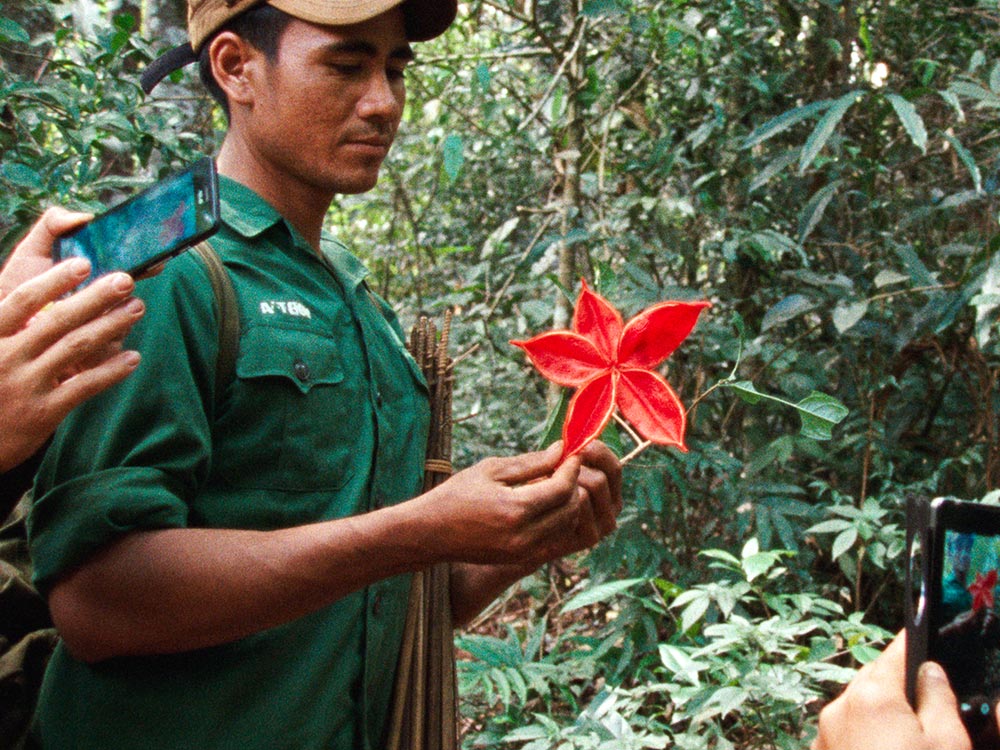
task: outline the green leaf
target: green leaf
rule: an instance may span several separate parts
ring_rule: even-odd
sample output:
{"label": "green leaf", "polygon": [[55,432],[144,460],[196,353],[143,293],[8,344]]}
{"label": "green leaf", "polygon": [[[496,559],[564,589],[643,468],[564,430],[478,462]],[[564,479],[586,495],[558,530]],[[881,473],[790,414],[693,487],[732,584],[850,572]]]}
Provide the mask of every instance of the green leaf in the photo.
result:
{"label": "green leaf", "polygon": [[586,589],[569,600],[561,609],[561,613],[564,614],[580,608],[611,599],[625,591],[647,581],[645,578],[633,578],[600,584]]}
{"label": "green leaf", "polygon": [[463,145],[463,140],[458,134],[450,134],[445,140],[443,146],[443,160],[444,170],[450,181],[454,182],[459,175],[464,162]]}
{"label": "green leaf", "polygon": [[867,645],[860,644],[850,647],[850,652],[855,659],[862,664],[867,664],[875,660],[882,653],[877,649]]}
{"label": "green leaf", "polygon": [[869,308],[869,304],[867,300],[857,300],[853,301],[841,300],[837,304],[832,314],[832,320],[838,332],[842,334],[851,328],[864,318]]}
{"label": "green leaf", "polygon": [[845,519],[831,519],[814,525],[806,529],[806,533],[838,533],[853,527],[853,523]]}
{"label": "green leaf", "polygon": [[41,189],[43,185],[42,177],[38,172],[24,164],[16,162],[3,163],[0,173],[6,180],[17,186],[36,189]]}
{"label": "green leaf", "polygon": [[823,393],[814,392],[795,405],[802,421],[801,434],[817,440],[828,440],[832,438],[832,428],[846,417],[850,411],[843,404],[836,399]]}
{"label": "green leaf", "polygon": [[914,144],[920,149],[922,153],[926,153],[928,136],[923,120],[912,103],[897,94],[887,94],[886,96]]}
{"label": "green leaf", "polygon": [[763,398],[767,396],[758,391],[751,381],[738,381],[727,386],[736,390],[738,395],[746,402],[752,404],[758,403]]}
{"label": "green leaf", "polygon": [[572,396],[572,390],[563,388],[560,393],[559,400],[552,412],[548,415],[542,436],[537,446],[538,449],[543,449],[562,438],[562,428],[569,402]]}
{"label": "green leaf", "polygon": [[10,19],[4,18],[0,18],[0,40],[28,44],[31,40],[30,35],[21,25]]}
{"label": "green leaf", "polygon": [[861,92],[855,90],[835,100],[818,123],[804,145],[799,161],[799,174],[803,174],[812,163],[826,144],[847,111],[857,100]]}
{"label": "green leaf", "polygon": [[978,194],[982,192],[982,179],[980,170],[973,156],[957,138],[949,133],[945,133],[944,137],[955,150],[957,154],[971,175],[975,192]]}
{"label": "green leaf", "polygon": [[834,560],[838,559],[841,555],[850,550],[858,538],[858,530],[854,526],[841,532],[834,540],[832,547],[831,555]]}
{"label": "green leaf", "polygon": [[781,133],[798,123],[817,115],[830,107],[833,102],[829,100],[817,101],[788,111],[766,122],[753,131],[743,142],[742,148],[747,149],[767,140],[772,137]]}
{"label": "green leaf", "polygon": [[699,673],[711,665],[706,662],[700,662],[694,659],[682,648],[667,644],[660,644],[658,649],[661,661],[664,667],[677,677],[695,686],[700,685]]}
{"label": "green leaf", "polygon": [[814,301],[802,294],[794,294],[784,298],[767,311],[761,324],[761,334],[774,327],[790,321],[812,310],[817,306]]}
{"label": "green leaf", "polygon": [[800,245],[811,233],[822,219],[827,207],[841,185],[841,180],[836,180],[817,191],[803,210],[799,218],[799,234],[798,241]]}
{"label": "green leaf", "polygon": [[959,80],[951,83],[946,91],[951,94],[957,97],[964,97],[973,99],[985,106],[993,108],[1000,108],[1000,97],[997,93],[972,82]]}

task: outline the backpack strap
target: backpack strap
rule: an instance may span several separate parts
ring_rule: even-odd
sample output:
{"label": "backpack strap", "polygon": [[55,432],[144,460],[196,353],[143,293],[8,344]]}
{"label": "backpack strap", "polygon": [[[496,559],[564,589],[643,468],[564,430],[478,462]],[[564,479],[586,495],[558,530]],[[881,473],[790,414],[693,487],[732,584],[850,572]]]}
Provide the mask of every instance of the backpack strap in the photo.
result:
{"label": "backpack strap", "polygon": [[218,357],[216,362],[215,403],[219,404],[224,387],[235,378],[235,367],[239,344],[240,323],[238,306],[231,278],[218,255],[207,241],[203,241],[191,248],[201,259],[207,270],[212,288],[219,322],[218,335]]}

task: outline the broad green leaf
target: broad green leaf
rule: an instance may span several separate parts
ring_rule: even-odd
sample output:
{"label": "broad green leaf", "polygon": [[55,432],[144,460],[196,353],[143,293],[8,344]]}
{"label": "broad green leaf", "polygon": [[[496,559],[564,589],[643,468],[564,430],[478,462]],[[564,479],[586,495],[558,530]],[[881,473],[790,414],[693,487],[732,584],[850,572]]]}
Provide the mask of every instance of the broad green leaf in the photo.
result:
{"label": "broad green leaf", "polygon": [[443,146],[443,162],[444,170],[450,182],[454,182],[459,175],[464,162],[463,143],[461,136],[454,134],[449,134],[445,140]]}
{"label": "broad green leaf", "polygon": [[563,606],[560,612],[564,614],[583,607],[612,599],[623,592],[647,581],[645,578],[633,578],[600,584],[586,589],[572,598]]}
{"label": "broad green leaf", "polygon": [[700,685],[699,672],[709,668],[710,663],[694,660],[684,649],[668,644],[660,644],[658,649],[662,665],[677,677],[695,686]]}
{"label": "broad green leaf", "polygon": [[746,558],[754,556],[760,551],[759,541],[755,538],[750,538],[744,545],[741,551],[741,558],[745,560]]}
{"label": "broad green leaf", "polygon": [[969,172],[972,178],[975,192],[979,195],[982,191],[982,179],[980,170],[973,156],[963,144],[956,137],[949,133],[945,133],[944,137],[955,150],[957,154]]}
{"label": "broad green leaf", "polygon": [[4,18],[0,18],[0,40],[8,41],[27,44],[31,41],[30,36],[26,30],[18,23],[10,19]]}
{"label": "broad green leaf", "polygon": [[3,164],[0,170],[0,174],[3,178],[17,186],[36,189],[41,189],[43,186],[42,176],[35,170],[24,164],[16,162],[8,162]]}
{"label": "broad green leaf", "polygon": [[860,644],[851,647],[850,651],[853,657],[861,664],[867,664],[875,660],[882,653],[877,649],[867,645]]}
{"label": "broad green leaf", "polygon": [[897,94],[887,94],[886,96],[914,144],[920,149],[922,153],[926,153],[928,136],[923,120],[912,103]]}
{"label": "broad green leaf", "polygon": [[1000,108],[1000,97],[997,93],[972,82],[959,80],[950,84],[948,88],[948,92],[958,97],[964,97],[973,99],[977,101],[981,104],[993,108]]}
{"label": "broad green leaf", "polygon": [[758,391],[750,381],[738,381],[727,386],[737,391],[737,393],[746,403],[754,404],[758,403],[762,398],[766,398],[767,396]]}
{"label": "broad green leaf", "polygon": [[720,560],[729,566],[735,569],[738,569],[740,565],[740,560],[725,550],[712,549],[710,550],[702,550],[699,554],[704,557]]}
{"label": "broad green leaf", "polygon": [[781,133],[798,123],[817,115],[831,106],[832,100],[817,101],[788,111],[766,122],[754,130],[743,142],[742,148],[747,149],[767,140],[772,137]]}
{"label": "broad green leaf", "polygon": [[793,294],[784,298],[768,310],[761,323],[761,334],[776,326],[786,323],[816,308],[816,303],[805,295],[799,294]]}
{"label": "broad green leaf", "polygon": [[831,553],[833,559],[836,560],[853,546],[858,537],[858,532],[857,528],[851,527],[841,532],[834,540]]}
{"label": "broad green leaf", "polygon": [[774,552],[766,551],[747,556],[742,562],[742,567],[748,581],[751,582],[762,575],[766,574],[779,560],[778,554]]}
{"label": "broad green leaf", "polygon": [[861,92],[855,90],[835,100],[817,124],[804,145],[799,161],[799,173],[803,174],[812,163],[826,144],[850,107],[856,102]]}
{"label": "broad green leaf", "polygon": [[711,602],[707,594],[703,593],[701,597],[693,600],[682,612],[681,617],[681,627],[682,631],[686,632],[692,629],[697,622],[705,615]]}
{"label": "broad green leaf", "polygon": [[799,234],[798,241],[801,245],[822,219],[828,205],[835,195],[841,184],[841,180],[836,180],[823,187],[814,194],[799,216]]}
{"label": "broad green leaf", "polygon": [[828,440],[832,438],[832,428],[846,417],[850,411],[843,404],[836,399],[825,394],[814,392],[795,405],[802,421],[801,434],[817,440]]}
{"label": "broad green leaf", "polygon": [[786,168],[797,161],[798,157],[798,149],[788,150],[771,161],[759,172],[755,175],[748,188],[748,192],[752,193],[769,182],[774,177]]}
{"label": "broad green leaf", "polygon": [[719,714],[723,717],[736,710],[749,698],[749,693],[745,688],[728,686],[719,689],[714,692],[705,707],[712,706],[717,708]]}
{"label": "broad green leaf", "polygon": [[852,528],[854,524],[850,521],[845,519],[830,519],[817,524],[806,529],[806,533],[838,533],[843,531],[848,528]]}
{"label": "broad green leaf", "polygon": [[907,281],[909,277],[896,271],[888,269],[884,269],[877,274],[874,280],[875,285],[879,288]]}
{"label": "broad green leaf", "polygon": [[976,336],[980,349],[985,350],[997,329],[996,318],[997,311],[1000,306],[1000,253],[995,253],[993,257],[990,266],[984,274],[979,294],[971,299],[970,303],[976,310]]}
{"label": "broad green leaf", "polygon": [[842,334],[851,328],[863,319],[869,308],[869,304],[867,300],[857,300],[853,301],[841,300],[837,304],[832,314],[832,320],[838,332]]}

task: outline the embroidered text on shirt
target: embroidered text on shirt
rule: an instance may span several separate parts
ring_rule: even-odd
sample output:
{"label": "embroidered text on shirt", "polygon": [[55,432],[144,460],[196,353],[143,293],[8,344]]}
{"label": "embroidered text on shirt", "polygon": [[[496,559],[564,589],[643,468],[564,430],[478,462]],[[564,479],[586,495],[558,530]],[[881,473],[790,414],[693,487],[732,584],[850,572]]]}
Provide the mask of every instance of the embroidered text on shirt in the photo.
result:
{"label": "embroidered text on shirt", "polygon": [[267,315],[283,314],[298,317],[311,318],[311,311],[303,303],[296,301],[262,301],[260,304],[260,310],[262,314]]}

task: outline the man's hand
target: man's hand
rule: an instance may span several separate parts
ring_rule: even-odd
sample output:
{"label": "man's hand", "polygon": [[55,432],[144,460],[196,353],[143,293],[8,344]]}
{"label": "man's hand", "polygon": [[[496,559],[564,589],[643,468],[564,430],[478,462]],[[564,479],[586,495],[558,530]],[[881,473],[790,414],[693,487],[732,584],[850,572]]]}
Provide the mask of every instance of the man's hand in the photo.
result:
{"label": "man's hand", "polygon": [[135,286],[128,274],[110,274],[64,300],[60,298],[87,278],[91,267],[85,259],[72,259],[53,267],[50,253],[54,238],[83,222],[90,216],[51,208],[15,249],[0,276],[0,409],[0,473],[29,458],[44,442],[70,410],[83,401],[124,378],[137,367],[139,356],[136,352],[121,352],[121,343],[131,326],[142,316],[144,309],[140,300],[127,300]]}
{"label": "man's hand", "polygon": [[910,707],[905,696],[905,633],[901,633],[875,661],[865,666],[852,681],[841,696],[824,708],[820,715],[818,735],[812,746],[813,750],[969,750],[972,746],[959,716],[956,698],[950,687],[946,674],[938,664],[930,662],[923,664],[918,675],[916,712]]}
{"label": "man's hand", "polygon": [[506,458],[489,458],[457,474],[446,482],[415,501],[423,506],[419,512],[428,514],[434,526],[442,530],[439,543],[446,557],[456,561],[476,563],[539,564],[593,545],[615,528],[615,519],[621,508],[621,471],[616,457],[603,444],[594,444],[586,451],[559,464],[561,444],[557,444],[544,451]]}

